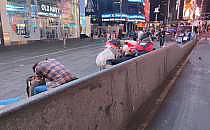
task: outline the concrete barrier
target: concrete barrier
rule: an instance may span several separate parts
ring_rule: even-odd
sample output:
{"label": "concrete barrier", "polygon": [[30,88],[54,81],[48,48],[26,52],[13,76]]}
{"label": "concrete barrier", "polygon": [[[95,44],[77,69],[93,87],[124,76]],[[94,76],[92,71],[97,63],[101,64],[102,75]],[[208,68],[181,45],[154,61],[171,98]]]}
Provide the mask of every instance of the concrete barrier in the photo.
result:
{"label": "concrete barrier", "polygon": [[12,130],[16,129],[25,130],[36,130],[40,129],[47,130],[60,130],[58,129],[67,130],[118,130],[122,128],[127,121],[142,105],[145,102],[150,98],[154,90],[160,86],[169,74],[182,58],[186,54],[189,52],[192,47],[193,43],[188,43],[182,47],[180,47],[175,44],[169,46],[152,52],[115,66],[115,67],[92,75],[64,85],[57,88],[33,97],[27,100],[22,101],[14,105],[10,106],[6,109],[0,112],[0,130]]}

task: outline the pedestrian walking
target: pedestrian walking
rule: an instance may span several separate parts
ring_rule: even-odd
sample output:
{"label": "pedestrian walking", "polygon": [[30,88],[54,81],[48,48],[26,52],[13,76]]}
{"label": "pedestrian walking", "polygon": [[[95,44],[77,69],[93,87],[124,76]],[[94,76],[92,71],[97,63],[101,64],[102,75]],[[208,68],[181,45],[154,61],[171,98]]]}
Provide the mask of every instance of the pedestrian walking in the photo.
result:
{"label": "pedestrian walking", "polygon": [[122,35],[122,29],[119,29],[118,39],[120,39],[121,41]]}
{"label": "pedestrian walking", "polygon": [[160,47],[163,47],[165,42],[165,31],[163,29],[158,31],[161,31],[159,33],[160,43]]}
{"label": "pedestrian walking", "polygon": [[106,37],[107,35],[107,41],[110,40],[111,40],[111,34],[109,33],[107,33]]}

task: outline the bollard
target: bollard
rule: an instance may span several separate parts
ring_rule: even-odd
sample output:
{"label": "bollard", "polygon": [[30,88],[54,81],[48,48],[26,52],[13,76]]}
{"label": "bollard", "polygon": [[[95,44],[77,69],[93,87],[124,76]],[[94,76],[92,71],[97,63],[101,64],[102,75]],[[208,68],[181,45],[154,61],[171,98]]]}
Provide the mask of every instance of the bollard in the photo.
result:
{"label": "bollard", "polygon": [[66,38],[63,39],[63,45],[65,49],[66,47]]}

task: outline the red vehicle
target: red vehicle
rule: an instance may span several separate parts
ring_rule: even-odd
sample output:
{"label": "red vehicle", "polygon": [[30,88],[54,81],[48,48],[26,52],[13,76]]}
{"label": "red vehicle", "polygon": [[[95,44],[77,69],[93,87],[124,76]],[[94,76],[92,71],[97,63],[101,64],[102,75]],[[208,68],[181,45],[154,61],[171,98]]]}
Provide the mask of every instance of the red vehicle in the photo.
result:
{"label": "red vehicle", "polygon": [[145,40],[137,42],[132,41],[128,40],[127,42],[126,40],[127,47],[128,45],[129,50],[131,53],[135,53],[137,51],[141,53],[146,53],[151,51],[155,49],[154,47],[154,43],[150,40]]}
{"label": "red vehicle", "polygon": [[136,48],[138,51],[149,52],[155,49],[154,47],[154,43],[151,41],[149,42],[140,42],[136,47]]}
{"label": "red vehicle", "polygon": [[128,47],[130,52],[133,54],[134,52],[135,54],[136,47],[138,44],[136,41],[132,40],[126,40],[125,43]]}

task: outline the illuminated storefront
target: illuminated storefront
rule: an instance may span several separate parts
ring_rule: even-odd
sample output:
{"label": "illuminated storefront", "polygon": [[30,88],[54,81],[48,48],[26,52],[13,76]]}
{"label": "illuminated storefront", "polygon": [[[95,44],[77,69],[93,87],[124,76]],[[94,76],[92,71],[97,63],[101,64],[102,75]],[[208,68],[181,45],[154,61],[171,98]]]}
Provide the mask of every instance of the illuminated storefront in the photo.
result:
{"label": "illuminated storefront", "polygon": [[64,36],[68,38],[75,38],[79,37],[79,0],[29,0],[1,0],[1,12],[2,12],[1,16],[2,20],[3,28],[4,39],[6,39],[6,45],[8,45],[12,42],[17,42],[16,44],[28,43],[27,41],[47,39],[63,39]]}

